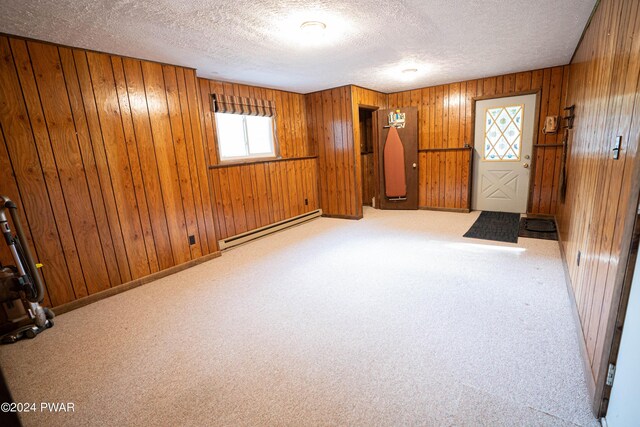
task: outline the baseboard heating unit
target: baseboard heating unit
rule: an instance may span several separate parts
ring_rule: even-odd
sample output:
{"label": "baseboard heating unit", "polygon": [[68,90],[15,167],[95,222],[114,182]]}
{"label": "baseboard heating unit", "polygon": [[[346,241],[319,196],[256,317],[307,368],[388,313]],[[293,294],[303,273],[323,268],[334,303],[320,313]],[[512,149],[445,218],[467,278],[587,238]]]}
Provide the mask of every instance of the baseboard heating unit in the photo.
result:
{"label": "baseboard heating unit", "polygon": [[247,242],[267,235],[302,223],[321,216],[323,211],[320,209],[319,209],[284,220],[265,226],[223,239],[219,241],[220,250],[225,250]]}

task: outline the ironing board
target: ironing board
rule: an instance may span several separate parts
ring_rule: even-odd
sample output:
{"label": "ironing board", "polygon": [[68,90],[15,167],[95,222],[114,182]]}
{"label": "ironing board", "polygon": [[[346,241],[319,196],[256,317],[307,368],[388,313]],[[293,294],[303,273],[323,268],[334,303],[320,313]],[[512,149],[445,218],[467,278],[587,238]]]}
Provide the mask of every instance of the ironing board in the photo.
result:
{"label": "ironing board", "polygon": [[390,126],[384,147],[383,158],[384,168],[385,194],[387,198],[406,198],[407,192],[405,170],[405,153],[404,146],[399,136],[397,128]]}

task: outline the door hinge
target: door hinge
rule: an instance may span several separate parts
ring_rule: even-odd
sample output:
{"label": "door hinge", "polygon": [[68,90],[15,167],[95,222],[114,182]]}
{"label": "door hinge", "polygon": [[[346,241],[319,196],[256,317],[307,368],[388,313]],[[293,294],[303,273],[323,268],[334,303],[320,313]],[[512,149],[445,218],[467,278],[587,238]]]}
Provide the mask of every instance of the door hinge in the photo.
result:
{"label": "door hinge", "polygon": [[614,364],[609,364],[606,381],[606,385],[608,386],[612,386],[614,381],[615,373],[616,368]]}

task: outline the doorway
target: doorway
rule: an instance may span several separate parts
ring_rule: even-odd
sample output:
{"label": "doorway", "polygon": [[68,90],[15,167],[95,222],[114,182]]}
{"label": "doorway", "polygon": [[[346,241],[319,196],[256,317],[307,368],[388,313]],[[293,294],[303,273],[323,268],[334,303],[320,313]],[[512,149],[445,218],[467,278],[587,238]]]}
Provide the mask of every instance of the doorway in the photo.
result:
{"label": "doorway", "polygon": [[477,210],[520,213],[526,213],[529,193],[531,169],[531,158],[536,127],[535,123],[537,94],[524,95],[478,100],[475,105],[475,117],[473,173],[472,209]]}
{"label": "doorway", "polygon": [[373,132],[374,124],[373,124],[375,108],[368,108],[359,106],[359,129],[361,160],[362,203],[364,206],[373,206],[375,194],[375,172]]}

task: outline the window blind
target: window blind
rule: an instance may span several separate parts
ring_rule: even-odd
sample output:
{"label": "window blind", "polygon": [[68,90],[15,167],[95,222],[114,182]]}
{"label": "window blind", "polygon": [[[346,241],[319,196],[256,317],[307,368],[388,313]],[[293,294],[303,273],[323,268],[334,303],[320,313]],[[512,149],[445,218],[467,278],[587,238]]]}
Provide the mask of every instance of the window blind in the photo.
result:
{"label": "window blind", "polygon": [[216,94],[212,94],[212,110],[215,112],[237,114],[256,116],[271,117],[275,116],[275,102],[271,100],[253,99],[252,98],[229,95]]}

